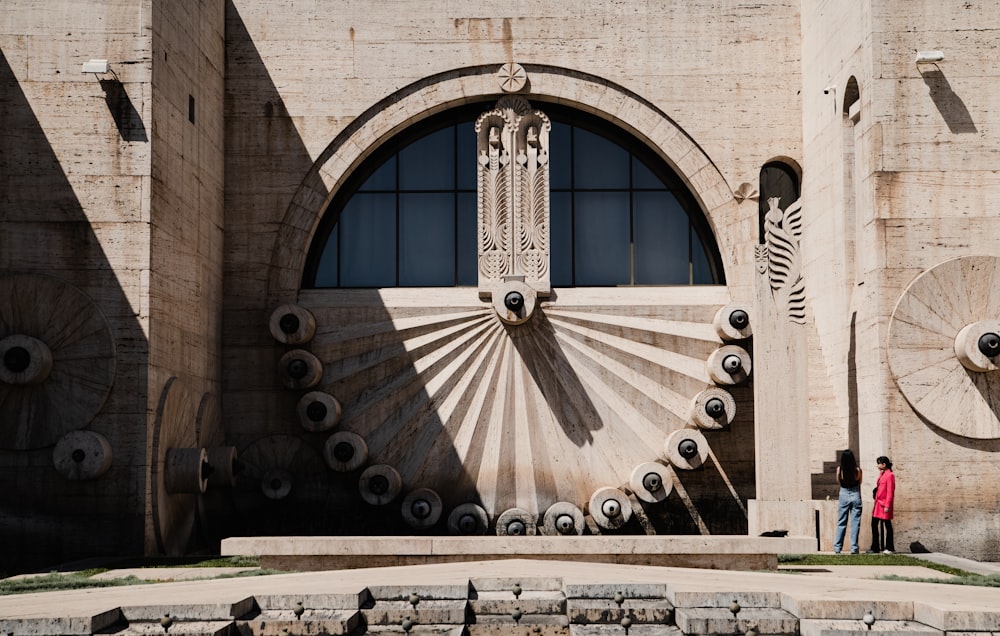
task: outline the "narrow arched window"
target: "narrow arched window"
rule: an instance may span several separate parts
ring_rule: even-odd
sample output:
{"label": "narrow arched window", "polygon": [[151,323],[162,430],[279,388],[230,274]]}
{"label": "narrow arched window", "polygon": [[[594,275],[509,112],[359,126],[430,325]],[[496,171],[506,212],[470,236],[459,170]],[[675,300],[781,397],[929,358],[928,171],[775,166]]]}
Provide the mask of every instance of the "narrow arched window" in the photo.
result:
{"label": "narrow arched window", "polygon": [[778,208],[786,209],[800,197],[800,187],[798,173],[789,165],[780,161],[773,161],[764,165],[760,172],[759,195],[758,203],[759,207],[759,243],[765,243],[765,233],[764,226],[766,214],[769,208],[768,199],[773,198],[779,198]]}
{"label": "narrow arched window", "polygon": [[[330,288],[470,286],[477,285],[477,195],[475,118],[491,105],[475,104],[444,112],[408,128],[378,149],[344,185],[329,206],[314,239],[303,280],[304,287]],[[550,202],[551,282],[553,286],[684,285],[725,283],[717,244],[700,209],[684,183],[652,150],[624,131],[592,115],[554,104],[542,105],[552,121]]]}

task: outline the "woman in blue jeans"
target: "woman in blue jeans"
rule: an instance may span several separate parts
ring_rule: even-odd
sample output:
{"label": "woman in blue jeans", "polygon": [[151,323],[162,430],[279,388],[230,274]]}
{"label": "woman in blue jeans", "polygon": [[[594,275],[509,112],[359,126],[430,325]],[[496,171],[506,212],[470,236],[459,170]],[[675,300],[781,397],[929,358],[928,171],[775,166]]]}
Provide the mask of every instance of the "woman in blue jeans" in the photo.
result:
{"label": "woman in blue jeans", "polygon": [[842,451],[836,474],[840,487],[838,503],[838,520],[834,544],[834,553],[840,554],[843,546],[849,515],[851,523],[851,554],[859,554],[858,544],[862,509],[861,491],[862,471],[854,454],[849,448]]}

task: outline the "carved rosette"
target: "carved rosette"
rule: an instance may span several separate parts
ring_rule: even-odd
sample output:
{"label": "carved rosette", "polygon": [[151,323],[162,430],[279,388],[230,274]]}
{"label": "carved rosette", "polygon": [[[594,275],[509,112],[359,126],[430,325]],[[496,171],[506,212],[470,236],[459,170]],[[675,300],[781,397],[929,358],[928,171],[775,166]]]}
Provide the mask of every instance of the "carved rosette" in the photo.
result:
{"label": "carved rosette", "polygon": [[502,98],[494,109],[480,116],[476,123],[478,146],[479,291],[482,296],[491,295],[507,276],[523,276],[525,283],[543,295],[549,294],[549,137],[551,122],[542,111],[533,111],[526,99],[511,96]]}
{"label": "carved rosette", "polygon": [[767,262],[767,277],[776,304],[786,315],[791,323],[805,324],[805,298],[804,281],[801,274],[800,240],[802,231],[801,198],[782,211],[778,206],[781,199],[774,197],[768,199],[769,209],[765,216],[764,222]]}

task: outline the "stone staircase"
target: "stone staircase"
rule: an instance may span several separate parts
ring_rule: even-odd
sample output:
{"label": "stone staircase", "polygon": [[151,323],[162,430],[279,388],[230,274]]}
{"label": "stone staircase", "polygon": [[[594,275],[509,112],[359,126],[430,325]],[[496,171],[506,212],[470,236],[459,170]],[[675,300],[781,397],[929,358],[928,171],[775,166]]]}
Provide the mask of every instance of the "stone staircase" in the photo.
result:
{"label": "stone staircase", "polygon": [[[997,618],[992,614],[945,614],[931,607],[921,609],[911,603],[823,601],[797,601],[785,593],[740,590],[724,591],[673,590],[665,583],[566,583],[559,577],[475,577],[462,584],[369,586],[350,594],[257,594],[232,603],[212,603],[171,606],[156,604],[125,606],[87,619],[34,619],[0,620],[0,634],[106,634],[258,636],[393,634],[403,636],[613,636],[801,634],[819,636],[892,631],[922,634],[953,634],[952,626],[966,634],[991,632]],[[870,613],[871,629],[862,619]]]}
{"label": "stone staircase", "polygon": [[839,484],[836,478],[836,469],[839,462],[835,460],[831,462],[823,462],[822,473],[811,473],[812,498],[815,500],[824,500],[828,498],[832,500],[837,500],[839,496]]}

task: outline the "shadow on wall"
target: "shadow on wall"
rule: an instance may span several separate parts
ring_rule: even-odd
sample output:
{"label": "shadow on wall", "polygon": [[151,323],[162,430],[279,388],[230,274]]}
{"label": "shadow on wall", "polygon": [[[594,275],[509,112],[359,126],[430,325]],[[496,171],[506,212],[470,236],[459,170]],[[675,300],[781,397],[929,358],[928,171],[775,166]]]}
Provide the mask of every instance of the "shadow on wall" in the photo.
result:
{"label": "shadow on wall", "polygon": [[105,93],[105,100],[123,141],[132,142],[144,142],[148,141],[146,130],[140,115],[134,106],[123,85],[118,79],[101,79],[100,84]]}
{"label": "shadow on wall", "polygon": [[[147,340],[73,188],[99,199],[109,194],[105,185],[91,185],[84,176],[71,185],[61,165],[59,157],[48,139],[68,139],[80,131],[57,127],[74,125],[64,117],[43,128],[4,53],[0,51],[0,218],[0,280],[24,287],[69,289],[83,307],[80,312],[59,311],[61,302],[44,303],[27,293],[0,297],[0,338],[20,333],[40,339],[53,353],[52,371],[36,386],[0,385],[0,460],[0,572],[24,571],[84,557],[143,553],[144,516],[146,381]],[[92,480],[70,480],[54,469],[54,445],[67,434],[81,428],[101,434],[111,446],[111,463],[107,471]],[[95,346],[78,327],[86,314],[109,335]],[[72,150],[83,155],[104,153],[115,141]],[[94,382],[93,369],[110,370],[108,384]],[[45,85],[35,84],[31,90],[44,90]]]}
{"label": "shadow on wall", "polygon": [[[968,437],[954,433],[938,426],[926,418],[915,410],[913,410],[913,415],[922,422],[933,432],[951,444],[962,447],[967,449],[991,453],[1000,453],[1000,439],[981,439]],[[970,374],[975,372],[968,371]]]}
{"label": "shadow on wall", "polygon": [[[226,534],[444,534],[451,506],[477,501],[496,515],[514,504],[517,488],[540,493],[539,502],[557,490],[551,479],[554,470],[597,472],[585,459],[606,424],[585,386],[594,371],[558,345],[552,324],[541,316],[538,330],[518,340],[510,337],[471,287],[461,301],[416,303],[395,300],[396,291],[361,289],[298,290],[302,250],[307,249],[313,206],[288,201],[297,188],[309,203],[328,199],[315,169],[337,151],[336,141],[316,160],[311,159],[254,40],[261,17],[227,3],[226,79],[227,289],[224,370],[227,441],[237,446],[249,468],[236,487]],[[281,303],[298,303],[316,316],[316,335],[305,347],[323,363],[323,379],[313,389],[334,395],[342,404],[342,418],[334,432],[303,432],[295,408],[305,391],[280,388],[275,371],[279,358],[291,348],[266,339],[266,317]],[[664,527],[681,532],[746,532],[747,522],[742,503],[753,491],[753,428],[739,445],[720,451],[722,465],[734,457],[743,461],[738,482],[750,488],[733,496],[720,463],[681,477],[691,490],[685,501],[678,494]],[[332,471],[323,460],[327,441],[341,433],[355,433],[367,442],[367,465],[384,464],[397,469],[404,481],[400,495],[382,506],[369,503],[358,493],[364,466],[345,472]],[[400,500],[412,489],[436,488],[444,501],[443,515],[433,526],[416,530],[403,523]],[[553,412],[554,435],[547,435],[539,422],[516,418],[515,408],[528,408],[522,396],[530,395],[534,411]],[[292,238],[271,246],[268,229],[281,221]],[[274,288],[255,275],[265,252]],[[722,509],[722,513],[696,521],[688,513],[689,504],[701,511]],[[565,442],[568,453],[545,452],[547,443]],[[267,487],[269,474],[277,485],[292,484],[288,490]]]}
{"label": "shadow on wall", "polygon": [[516,337],[511,338],[531,376],[565,434],[578,448],[593,444],[593,431],[603,428],[603,422],[580,379],[558,344],[553,326],[540,309],[533,318],[537,326],[528,338]]}
{"label": "shadow on wall", "polygon": [[[297,131],[254,40],[252,22],[231,1],[226,3],[226,230],[229,244],[248,246],[241,251],[230,248],[226,262],[226,290],[260,284],[259,292],[236,298],[228,291],[225,306],[227,322],[247,327],[224,330],[224,374],[229,388],[223,398],[227,442],[236,446],[247,469],[239,475],[232,496],[207,498],[212,535],[313,534],[395,535],[425,533],[446,534],[449,507],[479,499],[439,415],[439,404],[429,395],[425,383],[439,373],[460,350],[442,353],[435,342],[408,349],[413,340],[433,331],[438,323],[408,329],[396,323],[376,290],[340,290],[312,295],[307,307],[317,320],[317,334],[309,343],[293,346],[257,337],[268,332],[266,318],[280,303],[301,303],[297,289],[276,297],[268,293],[266,275],[247,283],[248,270],[267,253],[270,267],[288,268],[305,244],[270,245],[275,235],[259,231],[262,226],[279,222],[300,182],[305,178],[320,201],[329,194],[313,170],[314,161]],[[277,369],[280,357],[294,348],[306,349],[324,364],[323,379],[308,390],[282,388]],[[298,403],[310,390],[332,394],[342,405],[342,419],[333,431],[311,432],[299,425]],[[371,505],[361,494],[363,472],[372,465],[387,465],[398,471],[403,481],[401,491],[389,504]],[[443,515],[426,527],[415,528],[406,524],[401,507],[404,496],[418,488],[435,488],[443,500]],[[335,433],[358,434],[367,445],[368,459],[363,465],[341,472],[328,464],[334,444],[327,444]],[[269,369],[245,364],[245,360],[274,359]],[[417,371],[420,359],[440,355],[435,364]],[[291,488],[270,488],[276,477]],[[362,336],[352,339],[352,329]]]}
{"label": "shadow on wall", "polygon": [[858,414],[859,408],[858,395],[859,391],[857,375],[857,312],[852,312],[851,317],[848,356],[847,364],[848,368],[847,379],[848,411],[848,448],[860,448],[859,418]]}
{"label": "shadow on wall", "polygon": [[978,132],[975,124],[968,109],[963,101],[952,89],[947,79],[939,69],[935,68],[934,70],[921,70],[921,76],[928,87],[930,96],[952,133],[961,134]]}

